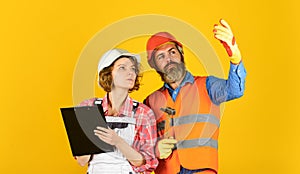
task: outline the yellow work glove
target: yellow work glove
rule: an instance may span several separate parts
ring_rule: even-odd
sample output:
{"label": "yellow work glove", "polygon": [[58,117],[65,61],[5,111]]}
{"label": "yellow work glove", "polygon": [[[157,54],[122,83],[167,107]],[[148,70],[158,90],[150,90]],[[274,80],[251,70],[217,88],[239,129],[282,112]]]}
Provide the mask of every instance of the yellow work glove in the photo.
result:
{"label": "yellow work glove", "polygon": [[172,149],[174,148],[176,143],[177,143],[177,139],[176,141],[175,139],[171,137],[169,138],[163,139],[159,141],[158,141],[156,149],[157,158],[158,156],[160,159],[164,159],[168,158],[171,153],[172,153]]}
{"label": "yellow work glove", "polygon": [[220,40],[221,44],[222,43],[226,50],[230,58],[230,61],[235,64],[238,64],[241,60],[241,54],[236,43],[235,38],[231,30],[229,25],[225,20],[221,19],[220,22],[221,25],[219,25],[215,24],[213,32],[216,39]]}

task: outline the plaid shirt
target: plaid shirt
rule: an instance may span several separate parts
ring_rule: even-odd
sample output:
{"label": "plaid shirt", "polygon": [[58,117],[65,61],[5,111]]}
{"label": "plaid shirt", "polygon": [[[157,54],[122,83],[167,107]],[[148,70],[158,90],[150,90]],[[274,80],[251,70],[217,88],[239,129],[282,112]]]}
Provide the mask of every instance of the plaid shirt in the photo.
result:
{"label": "plaid shirt", "polygon": [[[157,138],[156,122],[154,114],[152,110],[147,106],[139,102],[139,105],[134,116],[136,118],[136,122],[135,131],[136,133],[132,147],[137,151],[142,154],[145,160],[145,164],[140,166],[131,166],[135,172],[142,173],[150,174],[158,165],[158,161],[155,156],[155,152],[154,148],[156,144]],[[128,96],[125,101],[120,110],[118,114],[120,116],[131,116],[133,107],[133,100]],[[93,106],[96,98],[92,98],[84,101],[80,103],[80,106]],[[108,108],[108,100],[106,94],[102,102],[103,109],[105,114],[107,114]]]}

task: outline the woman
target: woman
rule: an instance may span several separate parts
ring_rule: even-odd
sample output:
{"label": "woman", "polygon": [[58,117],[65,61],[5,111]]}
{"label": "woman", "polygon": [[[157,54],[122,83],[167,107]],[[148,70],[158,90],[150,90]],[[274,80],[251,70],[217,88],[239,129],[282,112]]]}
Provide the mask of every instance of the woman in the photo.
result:
{"label": "woman", "polygon": [[107,92],[107,95],[100,99],[95,98],[84,101],[79,105],[84,106],[91,106],[97,104],[96,102],[101,102],[106,120],[110,128],[97,127],[94,134],[97,136],[103,141],[115,147],[115,151],[103,153],[87,155],[76,157],[78,163],[82,166],[89,164],[88,170],[88,174],[116,173],[117,174],[124,173],[128,174],[132,173],[151,173],[156,167],[158,163],[154,153],[154,147],[156,143],[156,122],[152,110],[145,105],[135,101],[128,96],[128,93],[139,89],[139,67],[140,59],[139,55],[129,53],[128,51],[120,49],[113,49],[106,52],[102,57],[98,65],[98,71],[99,77],[98,81],[100,86]]}

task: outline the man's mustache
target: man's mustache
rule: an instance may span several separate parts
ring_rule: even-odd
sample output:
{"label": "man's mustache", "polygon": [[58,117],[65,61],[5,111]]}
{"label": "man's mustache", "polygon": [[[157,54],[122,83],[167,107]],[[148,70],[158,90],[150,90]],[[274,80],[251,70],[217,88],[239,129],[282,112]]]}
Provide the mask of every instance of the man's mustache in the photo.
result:
{"label": "man's mustache", "polygon": [[171,61],[169,63],[165,65],[164,70],[164,72],[166,72],[168,67],[173,64],[177,66],[176,67],[180,64],[179,63]]}

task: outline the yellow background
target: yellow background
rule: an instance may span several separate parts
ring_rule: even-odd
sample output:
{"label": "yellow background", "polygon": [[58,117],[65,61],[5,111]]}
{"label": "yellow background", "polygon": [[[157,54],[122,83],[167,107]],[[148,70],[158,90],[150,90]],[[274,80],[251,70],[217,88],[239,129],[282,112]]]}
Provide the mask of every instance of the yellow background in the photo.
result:
{"label": "yellow background", "polygon": [[[240,99],[226,103],[221,128],[219,150],[220,174],[281,173],[300,173],[299,160],[300,153],[299,124],[299,111],[298,107],[300,94],[299,89],[300,55],[299,51],[300,31],[298,8],[300,4],[297,0],[275,1],[263,1],[259,0],[249,1],[228,0],[224,1],[162,1],[156,0],[148,1],[140,0],[114,1],[87,0],[82,2],[53,0],[39,1],[13,1],[2,1],[0,8],[0,43],[1,57],[0,68],[1,78],[0,95],[1,99],[0,126],[1,141],[0,146],[1,157],[0,164],[0,173],[57,173],[68,174],[85,173],[86,169],[79,166],[72,158],[59,109],[60,107],[73,105],[72,92],[72,83],[74,70],[79,56],[86,43],[98,32],[110,24],[127,17],[144,14],[158,14],[170,16],[185,21],[199,30],[205,35],[217,52],[226,74],[228,67],[228,61],[225,51],[218,41],[213,38],[212,31],[213,24],[217,23],[220,18],[226,19],[231,25],[242,53],[244,62],[248,72],[245,95]],[[140,88],[147,92],[148,76],[144,78],[145,85]],[[144,97],[141,92],[133,96],[141,101]]]}

